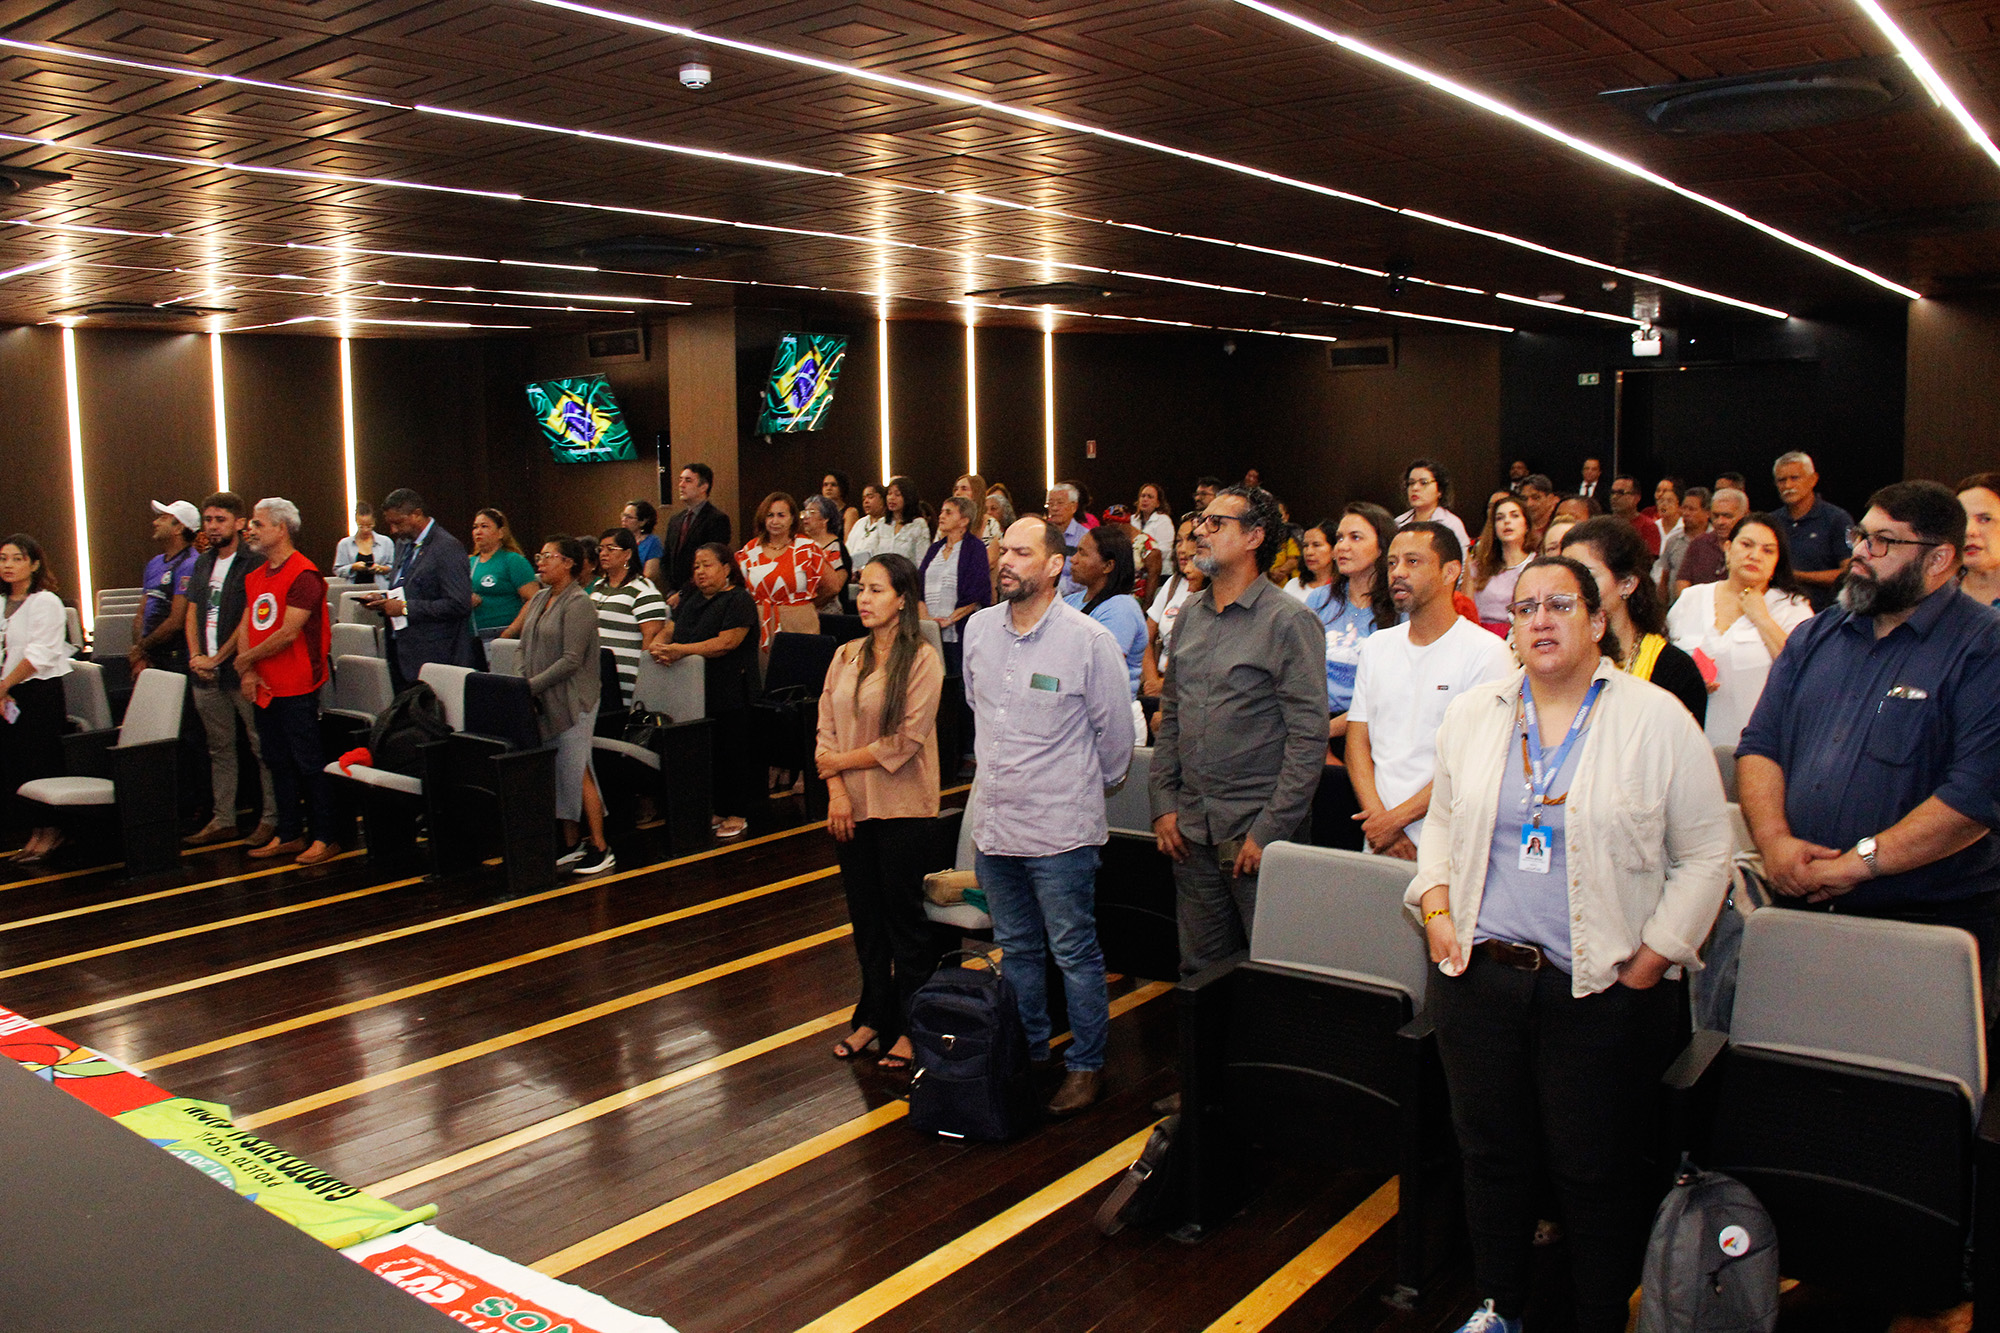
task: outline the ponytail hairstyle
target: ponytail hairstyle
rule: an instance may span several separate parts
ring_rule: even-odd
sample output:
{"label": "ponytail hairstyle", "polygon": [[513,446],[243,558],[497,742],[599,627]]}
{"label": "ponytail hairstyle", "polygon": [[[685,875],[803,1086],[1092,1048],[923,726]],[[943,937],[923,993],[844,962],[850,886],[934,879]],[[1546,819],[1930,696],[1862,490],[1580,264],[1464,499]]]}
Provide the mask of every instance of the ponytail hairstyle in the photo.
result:
{"label": "ponytail hairstyle", "polygon": [[1101,590],[1082,608],[1087,616],[1100,605],[1116,596],[1132,594],[1136,583],[1136,570],[1131,529],[1119,524],[1101,524],[1086,534],[1086,538],[1095,542],[1099,555],[1110,567]]}
{"label": "ponytail hairstyle", "polygon": [[[871,558],[864,567],[881,565],[890,582],[892,591],[903,600],[887,665],[880,733],[886,736],[898,730],[904,721],[911,670],[919,651],[925,646],[919,610],[922,588],[917,568],[908,558],[896,553],[882,553]],[[857,709],[860,689],[877,665],[873,631],[862,634],[856,689]]]}

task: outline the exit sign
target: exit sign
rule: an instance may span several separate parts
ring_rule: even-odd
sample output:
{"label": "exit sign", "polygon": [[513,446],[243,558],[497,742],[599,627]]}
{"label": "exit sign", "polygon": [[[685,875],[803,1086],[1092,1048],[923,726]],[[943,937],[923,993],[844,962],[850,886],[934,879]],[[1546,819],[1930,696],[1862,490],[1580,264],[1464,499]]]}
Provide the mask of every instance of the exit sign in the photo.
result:
{"label": "exit sign", "polygon": [[1586,372],[1577,374],[1577,385],[1585,387],[1600,385],[1601,379],[1600,374],[1596,372]]}

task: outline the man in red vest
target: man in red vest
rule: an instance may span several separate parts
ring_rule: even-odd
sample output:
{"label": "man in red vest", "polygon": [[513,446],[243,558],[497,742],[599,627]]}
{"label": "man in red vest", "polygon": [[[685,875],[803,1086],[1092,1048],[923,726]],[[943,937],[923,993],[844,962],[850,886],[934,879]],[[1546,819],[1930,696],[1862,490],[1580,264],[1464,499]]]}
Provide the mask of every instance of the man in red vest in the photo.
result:
{"label": "man in red vest", "polygon": [[261,560],[245,578],[246,609],[236,630],[234,658],[243,695],[257,707],[258,732],[276,795],[276,834],[269,842],[246,853],[255,859],[295,855],[299,865],[314,865],[331,859],[339,851],[334,838],[335,817],[325,777],[318,727],[318,691],[327,679],[330,641],[325,581],[312,562],[294,547],[301,523],[298,507],[288,500],[276,496],[257,503],[245,534],[246,544]]}

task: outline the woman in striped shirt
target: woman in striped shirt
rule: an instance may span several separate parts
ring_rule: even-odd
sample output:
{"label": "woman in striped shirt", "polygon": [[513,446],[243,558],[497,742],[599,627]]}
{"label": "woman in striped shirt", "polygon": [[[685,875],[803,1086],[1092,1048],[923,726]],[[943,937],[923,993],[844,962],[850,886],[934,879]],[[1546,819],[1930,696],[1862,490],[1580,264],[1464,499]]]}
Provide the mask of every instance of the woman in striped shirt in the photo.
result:
{"label": "woman in striped shirt", "polygon": [[630,529],[619,527],[604,530],[597,545],[600,575],[586,590],[598,607],[600,643],[614,652],[620,685],[621,706],[630,707],[641,654],[662,637],[670,618],[664,598],[650,581],[637,573],[637,540]]}

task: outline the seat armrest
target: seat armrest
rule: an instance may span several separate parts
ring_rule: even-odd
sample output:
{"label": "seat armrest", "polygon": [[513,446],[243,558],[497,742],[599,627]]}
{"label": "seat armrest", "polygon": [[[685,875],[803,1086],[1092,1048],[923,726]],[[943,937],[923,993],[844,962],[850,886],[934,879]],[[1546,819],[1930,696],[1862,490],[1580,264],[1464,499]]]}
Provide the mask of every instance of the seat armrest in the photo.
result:
{"label": "seat armrest", "polygon": [[1435,1024],[1427,1009],[1420,1012],[1396,1032],[1398,1040],[1411,1040],[1420,1042],[1433,1041],[1435,1037]]}
{"label": "seat armrest", "polygon": [[62,740],[66,772],[72,776],[98,777],[108,779],[113,777],[109,752],[119,736],[117,728],[104,728],[63,735]]}
{"label": "seat armrest", "polygon": [[1664,1074],[1662,1081],[1667,1087],[1680,1092],[1692,1091],[1700,1084],[1728,1044],[1728,1033],[1708,1030],[1699,1030],[1693,1033],[1688,1044]]}
{"label": "seat armrest", "polygon": [[1204,992],[1215,991],[1219,992],[1225,988],[1229,977],[1249,957],[1246,949],[1178,982],[1177,991],[1185,996],[1196,997]]}

